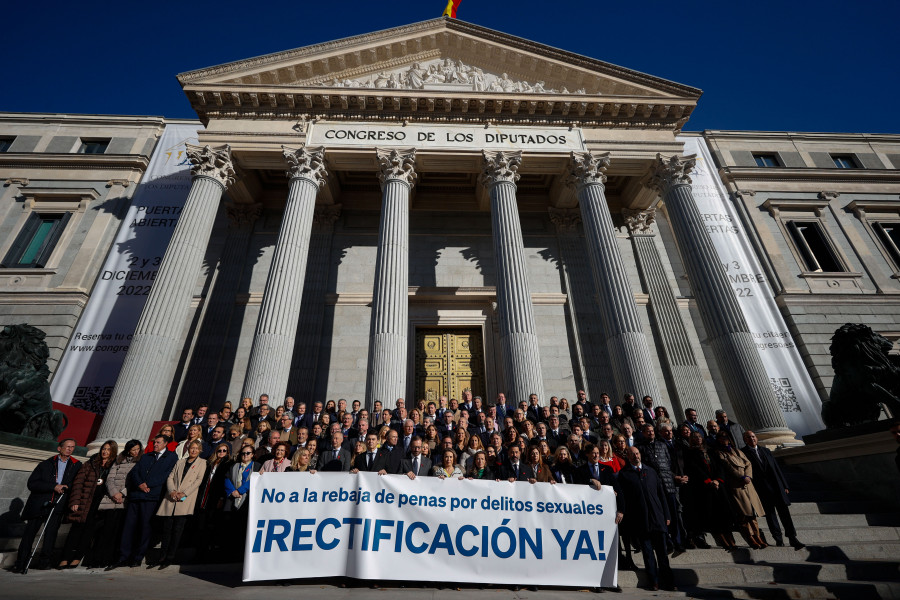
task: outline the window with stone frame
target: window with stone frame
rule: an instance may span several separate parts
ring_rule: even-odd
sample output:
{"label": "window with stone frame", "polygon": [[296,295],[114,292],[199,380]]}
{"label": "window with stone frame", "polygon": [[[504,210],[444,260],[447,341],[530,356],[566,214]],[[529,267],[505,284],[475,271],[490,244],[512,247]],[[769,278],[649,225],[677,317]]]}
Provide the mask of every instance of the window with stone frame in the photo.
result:
{"label": "window with stone frame", "polygon": [[786,223],[788,231],[801,258],[806,271],[817,273],[830,273],[846,271],[837,253],[831,244],[820,222],[816,220],[791,220]]}
{"label": "window with stone frame", "polygon": [[42,268],[46,266],[71,216],[70,212],[42,214],[32,211],[4,258],[0,266],[10,268]]}

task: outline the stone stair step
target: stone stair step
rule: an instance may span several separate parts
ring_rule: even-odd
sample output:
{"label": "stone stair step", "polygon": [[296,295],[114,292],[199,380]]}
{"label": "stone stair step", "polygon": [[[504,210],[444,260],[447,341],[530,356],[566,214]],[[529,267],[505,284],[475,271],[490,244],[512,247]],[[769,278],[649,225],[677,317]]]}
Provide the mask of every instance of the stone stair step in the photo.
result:
{"label": "stone stair step", "polygon": [[807,514],[850,514],[861,513],[865,514],[876,513],[891,512],[890,509],[879,502],[870,500],[855,500],[853,501],[833,501],[811,502],[792,502],[790,509],[792,515]]}
{"label": "stone stair step", "polygon": [[810,491],[801,489],[797,489],[791,490],[790,496],[791,502],[830,502],[839,501],[856,502],[859,495],[851,491],[837,488],[832,488],[827,490],[814,490]]}
{"label": "stone stair step", "polygon": [[726,598],[745,600],[857,600],[900,598],[900,585],[894,582],[858,582],[846,583],[834,582],[819,585],[797,584],[731,585],[708,587],[680,586],[678,590],[687,592],[690,597],[715,599]]}
{"label": "stone stair step", "polygon": [[827,562],[845,560],[900,560],[900,541],[892,543],[888,542],[855,543],[847,542],[837,545],[808,546],[800,550],[795,550],[790,546],[782,547],[772,546],[763,550],[754,550],[747,547],[740,547],[730,552],[718,548],[690,550],[677,556],[670,556],[670,561],[673,566],[720,562],[725,563],[783,562]]}
{"label": "stone stair step", "polygon": [[[895,541],[900,540],[900,531],[897,527],[881,526],[831,526],[817,527],[813,526],[801,527],[797,526],[797,536],[804,544],[811,545],[834,544],[842,542],[877,541]],[[767,534],[768,541],[773,541],[765,523],[765,519],[759,519],[760,529]],[[739,537],[736,533],[735,538],[740,543]]]}

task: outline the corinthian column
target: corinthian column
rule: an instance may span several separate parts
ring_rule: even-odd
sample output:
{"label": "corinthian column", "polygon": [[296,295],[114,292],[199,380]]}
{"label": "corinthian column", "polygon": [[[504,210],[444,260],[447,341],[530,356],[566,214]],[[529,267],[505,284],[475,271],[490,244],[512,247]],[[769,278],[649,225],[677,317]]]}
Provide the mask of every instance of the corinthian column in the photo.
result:
{"label": "corinthian column", "polygon": [[527,400],[530,394],[536,393],[541,403],[545,401],[540,359],[532,302],[524,253],[524,247],[516,197],[516,182],[519,178],[518,170],[522,159],[522,152],[484,151],[484,169],[479,181],[488,189],[490,197],[494,255],[497,268],[497,299],[500,333],[507,397],[515,404]]}
{"label": "corinthian column", "polygon": [[738,421],[747,429],[753,429],[761,440],[770,445],[794,441],[795,435],[786,425],[744,316],[731,288],[693,198],[689,174],[695,163],[694,157],[673,156],[666,161],[658,154],[649,185],[658,191],[664,200],[685,268],[699,308],[709,342],[716,357]]}
{"label": "corinthian column", "polygon": [[242,392],[243,397],[256,398],[266,393],[279,402],[284,399],[288,382],[301,303],[317,192],[324,185],[327,174],[323,148],[304,147],[297,149],[282,148],[288,165],[289,191],[282,222],[267,280]]}
{"label": "corinthian column", "polygon": [[407,369],[408,287],[409,248],[408,243],[410,193],[415,182],[415,149],[404,150],[375,149],[380,168],[379,175],[383,196],[377,250],[366,389],[366,407],[371,411],[376,400],[380,400],[383,406],[388,406],[405,395],[405,377]]}
{"label": "corinthian column", "polygon": [[595,287],[601,307],[602,321],[607,349],[619,394],[631,393],[639,397],[649,395],[658,399],[658,387],[647,340],[643,332],[632,289],[629,284],[623,261],[618,247],[611,215],[605,196],[605,171],[609,164],[608,154],[595,156],[588,152],[573,152],[568,184],[575,188],[579,202]]}
{"label": "corinthian column", "polygon": [[162,416],[181,348],[181,337],[222,194],[234,177],[230,146],[203,147],[187,144],[187,155],[192,164],[192,186],[138,323],[127,355],[110,400],[109,406],[98,434],[98,439],[146,439],[151,423]]}

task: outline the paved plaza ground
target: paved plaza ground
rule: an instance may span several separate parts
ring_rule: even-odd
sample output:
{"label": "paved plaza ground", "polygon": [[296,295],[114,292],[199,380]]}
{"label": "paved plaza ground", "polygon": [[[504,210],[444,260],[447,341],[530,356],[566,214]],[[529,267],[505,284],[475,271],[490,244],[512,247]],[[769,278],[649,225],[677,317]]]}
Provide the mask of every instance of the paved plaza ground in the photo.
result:
{"label": "paved plaza ground", "polygon": [[[129,600],[152,599],[230,600],[283,598],[287,595],[306,599],[329,600],[509,600],[537,598],[559,600],[590,600],[601,595],[584,589],[540,588],[536,592],[524,589],[517,592],[507,587],[490,588],[486,590],[464,585],[459,591],[454,588],[442,589],[429,585],[401,587],[393,583],[377,589],[362,581],[330,579],[323,583],[295,580],[286,588],[277,583],[242,583],[239,565],[211,568],[169,567],[166,571],[149,570],[144,567],[119,569],[111,571],[80,569],[61,571],[30,571],[26,576],[0,570],[0,597],[18,600],[65,598],[77,600]],[[684,593],[660,592],[627,589],[620,593],[605,592],[602,596],[618,600],[631,600],[655,598],[686,598]],[[446,573],[447,586],[452,585],[453,573]],[[427,573],[421,578],[434,579],[441,574]],[[343,581],[347,587],[339,587]]]}

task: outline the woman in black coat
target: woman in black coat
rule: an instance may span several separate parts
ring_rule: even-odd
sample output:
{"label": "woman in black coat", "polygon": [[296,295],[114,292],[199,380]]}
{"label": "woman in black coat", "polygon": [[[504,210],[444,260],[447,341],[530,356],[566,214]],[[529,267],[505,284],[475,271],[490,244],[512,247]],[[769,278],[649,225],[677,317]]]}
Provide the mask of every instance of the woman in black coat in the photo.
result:
{"label": "woman in black coat", "polygon": [[231,458],[231,445],[227,442],[219,442],[213,449],[207,462],[208,466],[203,482],[199,490],[195,507],[195,514],[197,518],[197,527],[198,539],[197,546],[198,556],[218,545],[220,541],[218,532],[222,530],[222,513],[225,497],[225,490],[224,481],[234,463]]}
{"label": "woman in black coat", "polygon": [[701,537],[703,533],[711,533],[718,544],[728,550],[733,549],[736,545],[732,534],[733,520],[729,505],[729,499],[725,484],[715,460],[709,452],[705,444],[703,434],[693,433],[690,439],[691,445],[684,455],[685,474],[688,478],[683,501],[683,512],[686,528],[690,537],[696,539]]}

